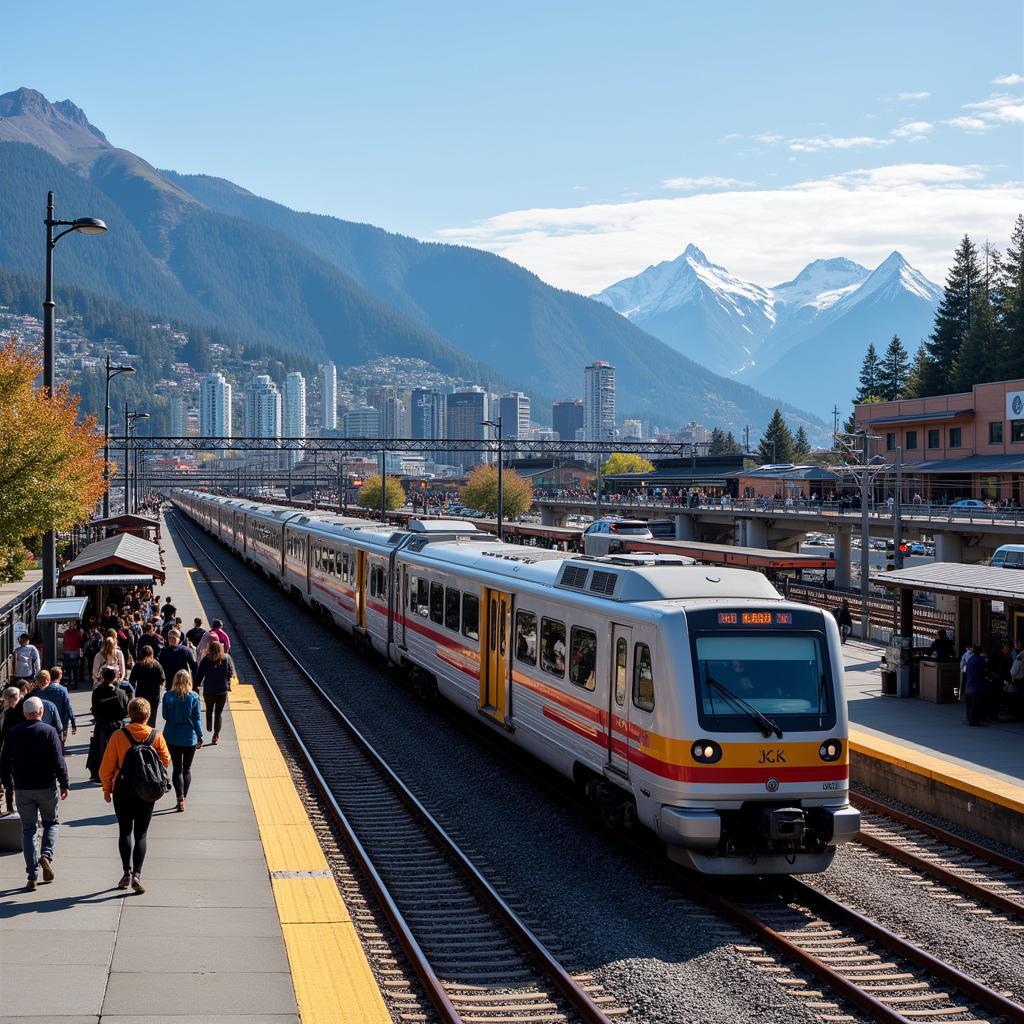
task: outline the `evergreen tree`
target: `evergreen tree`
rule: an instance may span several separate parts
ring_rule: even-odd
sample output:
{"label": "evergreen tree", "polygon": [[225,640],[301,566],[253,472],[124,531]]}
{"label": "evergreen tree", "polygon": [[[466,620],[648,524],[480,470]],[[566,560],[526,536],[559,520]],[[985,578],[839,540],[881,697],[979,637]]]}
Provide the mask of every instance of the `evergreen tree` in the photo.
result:
{"label": "evergreen tree", "polygon": [[743,454],[742,447],[735,437],[732,431],[728,431],[725,436],[724,449],[722,454],[731,455],[736,455]]}
{"label": "evergreen tree", "polygon": [[1021,375],[1024,364],[1024,215],[1018,215],[999,273],[998,295],[996,304],[998,321],[1003,337],[1002,365],[997,379],[1012,379]]}
{"label": "evergreen tree", "polygon": [[804,427],[802,424],[798,429],[793,441],[793,456],[795,460],[803,460],[810,456],[811,452],[811,446]]}
{"label": "evergreen tree", "polygon": [[986,244],[984,250],[984,266],[979,285],[971,296],[970,323],[962,338],[960,349],[955,362],[952,382],[953,390],[970,391],[975,384],[990,382],[998,378],[1004,366],[1004,335],[996,316],[996,294],[998,287],[1000,259],[998,254]]}
{"label": "evergreen tree", "polygon": [[860,371],[857,391],[854,399],[855,403],[862,403],[879,396],[881,365],[874,343],[870,343]]}
{"label": "evergreen tree", "polygon": [[757,451],[757,456],[762,464],[779,463],[787,463],[793,461],[793,436],[780,411],[776,408],[768,425],[760,440]]}
{"label": "evergreen tree", "polygon": [[936,314],[933,332],[925,344],[927,358],[922,369],[919,391],[922,396],[948,393],[952,389],[956,363],[964,337],[971,324],[975,293],[979,286],[981,275],[976,248],[966,234],[955,252],[954,262],[947,276],[944,293]]}
{"label": "evergreen tree", "polygon": [[719,427],[714,427],[711,433],[708,451],[709,455],[725,455],[726,435]]}
{"label": "evergreen tree", "polygon": [[899,337],[894,335],[880,361],[878,373],[878,396],[885,401],[893,401],[905,397],[910,369],[910,364],[908,354]]}
{"label": "evergreen tree", "polygon": [[921,341],[910,364],[905,391],[905,398],[925,397],[924,382],[928,373],[929,359],[925,343]]}

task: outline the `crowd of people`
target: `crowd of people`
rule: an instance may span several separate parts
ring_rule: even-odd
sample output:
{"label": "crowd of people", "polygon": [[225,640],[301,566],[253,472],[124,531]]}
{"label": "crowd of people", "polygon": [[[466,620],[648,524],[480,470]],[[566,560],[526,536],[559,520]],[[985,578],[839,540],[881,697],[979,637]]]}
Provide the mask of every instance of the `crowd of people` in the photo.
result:
{"label": "crowd of people", "polygon": [[[123,874],[117,888],[144,893],[142,878],[149,824],[157,801],[173,789],[177,812],[185,812],[195,754],[203,747],[208,732],[213,746],[219,742],[224,709],[237,672],[229,653],[232,642],[217,618],[206,629],[199,618],[185,631],[171,596],[162,600],[147,587],[128,590],[123,602],[82,623],[76,622],[64,633],[64,666],[42,669],[40,652],[23,629],[11,660],[11,682],[0,699],[0,817],[17,813],[21,819],[28,891],[52,880],[59,821],[58,806],[68,796],[70,785],[64,754],[68,736],[78,734],[70,692],[90,680],[93,727],[85,765],[91,782],[101,785],[105,800],[112,803],[118,827],[118,846]],[[206,730],[205,734],[198,690],[204,693]],[[37,847],[36,832],[41,823],[42,839]]]}
{"label": "crowd of people", "polygon": [[1018,639],[1013,644],[1008,640],[996,641],[988,647],[977,645],[966,647],[961,657],[961,695],[966,705],[967,723],[971,726],[980,726],[1004,720],[1024,721],[1024,642]]}

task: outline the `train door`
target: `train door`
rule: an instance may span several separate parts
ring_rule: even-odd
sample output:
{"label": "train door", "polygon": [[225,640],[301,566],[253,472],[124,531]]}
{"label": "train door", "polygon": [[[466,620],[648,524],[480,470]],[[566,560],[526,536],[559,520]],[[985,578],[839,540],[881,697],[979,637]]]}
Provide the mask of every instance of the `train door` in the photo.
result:
{"label": "train door", "polygon": [[481,626],[480,690],[479,709],[502,724],[506,723],[509,668],[509,629],[511,602],[511,595],[500,591],[485,588],[483,592],[483,613]]}
{"label": "train door", "polygon": [[607,742],[608,750],[608,768],[625,775],[628,771],[629,692],[632,669],[632,628],[613,622],[611,640],[611,677],[609,689],[608,728]]}
{"label": "train door", "polygon": [[355,604],[356,628],[365,629],[366,623],[367,560],[366,552],[362,550],[355,551],[356,562],[355,585]]}

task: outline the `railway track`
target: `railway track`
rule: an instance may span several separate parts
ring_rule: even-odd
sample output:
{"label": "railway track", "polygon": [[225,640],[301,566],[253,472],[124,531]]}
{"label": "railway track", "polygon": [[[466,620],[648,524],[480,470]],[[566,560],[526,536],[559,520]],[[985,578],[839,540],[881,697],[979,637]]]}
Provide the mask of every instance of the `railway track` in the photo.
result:
{"label": "railway track", "polygon": [[608,1024],[626,1012],[586,976],[574,976],[533,932],[336,705],[238,589],[198,537],[194,527],[177,518],[181,536],[220,603],[237,639],[261,677],[263,694],[271,700],[303,764],[375,896],[433,1010],[444,1024],[503,1024],[522,1021],[531,1024]]}

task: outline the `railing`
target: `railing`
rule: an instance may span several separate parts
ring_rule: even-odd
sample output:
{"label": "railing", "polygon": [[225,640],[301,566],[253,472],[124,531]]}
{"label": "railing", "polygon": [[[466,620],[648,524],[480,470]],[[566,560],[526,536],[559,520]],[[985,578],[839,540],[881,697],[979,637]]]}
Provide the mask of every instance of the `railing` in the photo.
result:
{"label": "railing", "polygon": [[[860,591],[847,591],[792,582],[786,586],[786,596],[791,599],[825,609],[834,613],[838,611],[844,598],[848,600],[852,617],[859,622],[861,607]],[[915,603],[913,607],[913,621],[915,633],[923,631],[932,634],[940,628],[944,628],[953,633],[955,629],[955,614],[941,611],[929,605]],[[894,596],[872,594],[868,601],[870,624],[891,631],[896,628],[897,602]]]}
{"label": "railing", "polygon": [[38,581],[0,608],[0,682],[0,686],[5,686],[10,676],[11,658],[17,639],[14,633],[16,626],[23,624],[31,635],[33,631],[35,618],[42,601],[42,582]]}

